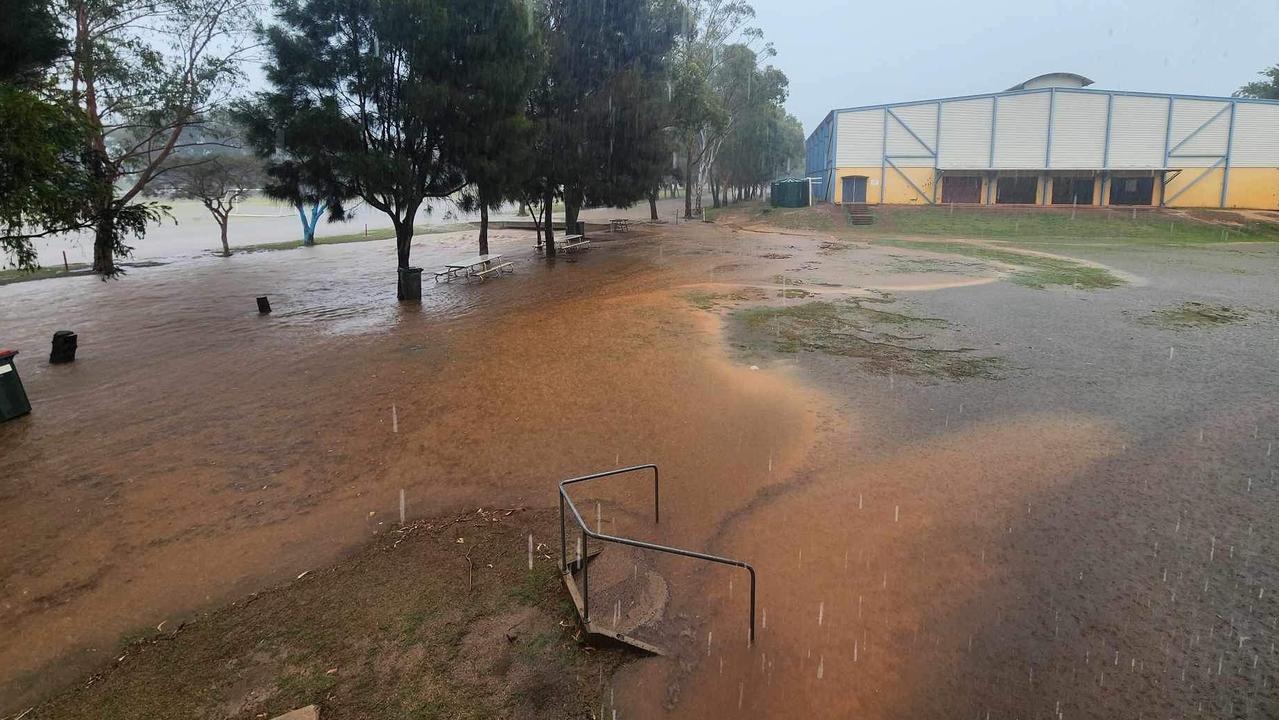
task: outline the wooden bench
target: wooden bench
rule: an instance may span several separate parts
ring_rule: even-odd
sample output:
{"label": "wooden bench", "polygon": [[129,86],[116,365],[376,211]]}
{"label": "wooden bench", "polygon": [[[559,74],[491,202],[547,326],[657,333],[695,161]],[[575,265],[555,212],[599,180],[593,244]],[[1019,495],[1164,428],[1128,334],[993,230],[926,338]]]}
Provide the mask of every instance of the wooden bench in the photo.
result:
{"label": "wooden bench", "polygon": [[489,276],[494,274],[507,273],[513,273],[514,262],[507,262],[492,266],[484,270],[474,272],[472,275],[483,280]]}

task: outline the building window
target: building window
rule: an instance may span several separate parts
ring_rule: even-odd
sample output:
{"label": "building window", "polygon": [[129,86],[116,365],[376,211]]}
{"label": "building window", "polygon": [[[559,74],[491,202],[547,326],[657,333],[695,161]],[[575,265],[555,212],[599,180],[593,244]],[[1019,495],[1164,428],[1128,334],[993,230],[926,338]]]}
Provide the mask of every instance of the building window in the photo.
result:
{"label": "building window", "polygon": [[996,193],[996,204],[1035,204],[1036,198],[1038,181],[1036,177],[1002,177],[997,180]]}
{"label": "building window", "polygon": [[1092,177],[1077,177],[1063,176],[1053,178],[1051,202],[1055,205],[1093,205],[1094,180]]}
{"label": "building window", "polygon": [[1111,181],[1110,197],[1109,201],[1111,205],[1142,205],[1147,206],[1152,205],[1153,197],[1154,177],[1115,177]]}

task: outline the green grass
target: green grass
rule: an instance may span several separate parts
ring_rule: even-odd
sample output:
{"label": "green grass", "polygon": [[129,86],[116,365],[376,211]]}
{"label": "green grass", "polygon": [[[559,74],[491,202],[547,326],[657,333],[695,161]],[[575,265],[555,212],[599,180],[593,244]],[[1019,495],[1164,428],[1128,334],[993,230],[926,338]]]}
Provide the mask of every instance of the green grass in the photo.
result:
{"label": "green grass", "polygon": [[734,315],[753,345],[766,344],[779,353],[819,352],[828,355],[857,359],[868,372],[884,375],[899,375],[959,381],[973,378],[998,379],[1003,362],[1000,358],[976,355],[972,348],[942,348],[934,346],[932,339],[920,332],[927,328],[946,329],[950,323],[938,318],[922,318],[885,310],[866,307],[862,299],[842,302],[813,302],[783,307],[767,306],[744,309]]}
{"label": "green grass", "polygon": [[[59,266],[40,267],[34,270],[5,269],[0,271],[0,285],[64,277],[72,277],[90,274],[90,266],[85,263],[72,263],[65,267]],[[118,266],[126,271],[130,268],[154,267],[165,264],[161,262],[146,261],[122,263]]]}
{"label": "green grass", "polygon": [[1042,289],[1052,286],[1064,286],[1082,289],[1107,289],[1124,285],[1123,280],[1104,269],[1077,262],[1067,258],[1049,257],[959,242],[923,241],[892,239],[881,239],[876,242],[904,248],[959,255],[976,259],[995,262],[1014,267],[1009,279],[1014,283],[1027,287]]}
{"label": "green grass", "polygon": [[1141,321],[1147,324],[1176,330],[1240,322],[1248,318],[1250,314],[1249,310],[1219,305],[1213,305],[1196,302],[1187,302],[1175,308],[1166,308],[1157,310]]}
{"label": "green grass", "polygon": [[763,203],[757,203],[749,211],[752,219],[780,228],[801,230],[834,232],[838,227],[828,209],[820,206],[809,208],[775,208]]}
{"label": "green grass", "polygon": [[87,273],[89,269],[88,264],[82,263],[69,264],[69,269],[58,266],[41,267],[31,271],[15,269],[0,270],[0,285],[29,281],[48,279],[57,277],[81,275]]}
{"label": "green grass", "polygon": [[[769,295],[766,291],[756,288],[740,288],[731,292],[725,293],[712,293],[696,290],[683,294],[683,298],[694,307],[701,310],[712,310],[723,304],[734,304],[749,301],[755,301],[767,299]],[[802,291],[787,291],[787,297],[800,297],[810,294]]]}
{"label": "green grass", "polygon": [[934,207],[903,208],[890,207],[876,209],[877,222],[873,225],[848,227],[847,234],[858,236],[871,236],[884,234],[935,235],[962,238],[991,238],[1030,242],[1109,243],[1193,245],[1245,241],[1279,242],[1279,223],[1258,222],[1227,212],[1208,215],[1196,213],[1210,222],[1164,212],[1138,211],[1134,217],[1131,211],[1092,208],[1075,213],[1065,210],[1013,210],[993,208],[964,208]]}
{"label": "green grass", "polygon": [[[315,237],[315,245],[331,245],[391,239],[395,237],[395,228],[378,228],[365,232],[319,237]],[[301,240],[277,242],[233,247],[233,253],[270,251],[296,249],[302,247]],[[458,223],[449,225],[414,226],[414,235],[435,234],[454,232],[471,228],[471,223]]]}

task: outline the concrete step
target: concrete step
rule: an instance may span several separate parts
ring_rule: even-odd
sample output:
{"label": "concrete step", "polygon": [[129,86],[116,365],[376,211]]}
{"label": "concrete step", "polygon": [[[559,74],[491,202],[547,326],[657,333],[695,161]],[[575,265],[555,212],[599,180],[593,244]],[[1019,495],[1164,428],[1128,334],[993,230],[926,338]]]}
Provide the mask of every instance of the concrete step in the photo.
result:
{"label": "concrete step", "polygon": [[[651,564],[651,553],[616,544],[605,544],[597,554],[592,546],[589,563],[590,622],[585,625],[588,633],[628,644],[653,654],[666,654],[660,642],[665,634],[662,627],[670,594],[666,581]],[[564,574],[564,580],[581,618],[584,610],[584,602],[581,596],[582,574],[575,564],[570,564],[569,572]]]}

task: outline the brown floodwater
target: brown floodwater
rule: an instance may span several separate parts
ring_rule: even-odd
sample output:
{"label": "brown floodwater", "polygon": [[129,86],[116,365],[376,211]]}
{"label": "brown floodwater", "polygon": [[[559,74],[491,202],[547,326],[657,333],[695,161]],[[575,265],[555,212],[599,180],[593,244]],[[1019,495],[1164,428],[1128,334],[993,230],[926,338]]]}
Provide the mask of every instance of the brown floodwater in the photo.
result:
{"label": "brown floodwater", "polygon": [[[646,630],[674,653],[628,665],[609,684],[607,711],[622,717],[1128,717],[1275,716],[1275,517],[1276,337],[1275,253],[1183,250],[1177,258],[1108,249],[1075,253],[1133,279],[1125,289],[1092,292],[1012,287],[996,265],[925,268],[902,260],[945,256],[877,246],[831,247],[822,238],[694,224],[636,233],[554,263],[535,258],[530,234],[499,233],[493,249],[518,263],[515,275],[480,284],[427,285],[420,307],[394,302],[392,243],[376,242],[188,261],[134,271],[119,283],[73,278],[0,287],[0,344],[17,348],[34,414],[0,426],[0,712],[18,708],[110,662],[118,640],[322,566],[396,521],[401,488],[413,517],[481,507],[554,506],[557,479],[618,466],[655,461],[663,470],[663,523],[650,524],[644,483],[616,483],[581,493],[580,505],[608,530],[750,560],[760,573],[757,643],[747,646],[744,575],[682,561],[644,559],[670,590],[661,621]],[[1006,361],[998,379],[954,380],[880,373],[852,358],[778,352],[732,317],[734,308],[838,299],[875,297],[896,312],[948,321],[922,333],[938,347],[971,348]],[[1176,331],[1138,322],[1153,309],[1205,297],[1255,310],[1239,325]],[[472,249],[467,233],[419,238],[414,261],[428,268]],[[80,333],[78,362],[52,368],[42,358],[54,329]],[[269,293],[276,312],[260,318],[252,298]],[[811,298],[779,298],[800,286]]]}

